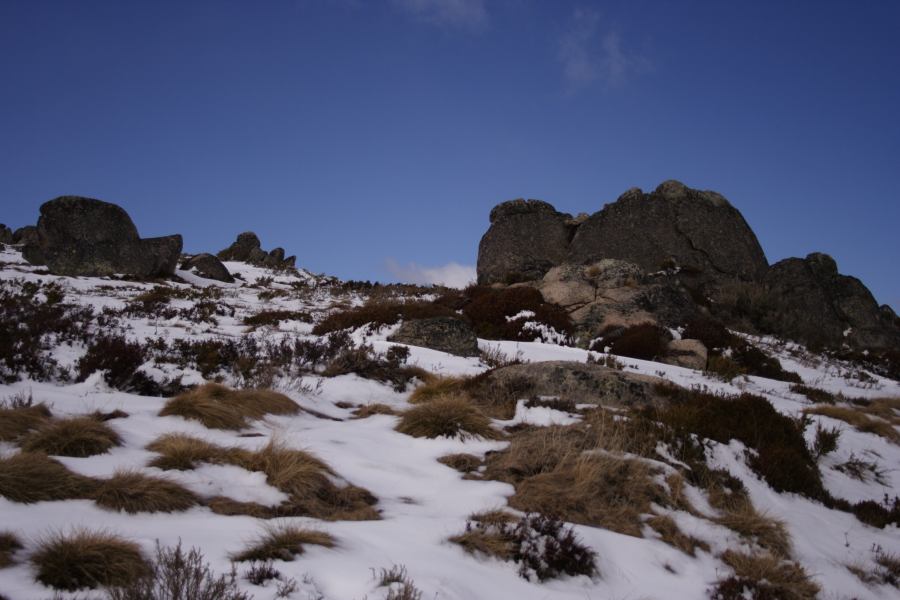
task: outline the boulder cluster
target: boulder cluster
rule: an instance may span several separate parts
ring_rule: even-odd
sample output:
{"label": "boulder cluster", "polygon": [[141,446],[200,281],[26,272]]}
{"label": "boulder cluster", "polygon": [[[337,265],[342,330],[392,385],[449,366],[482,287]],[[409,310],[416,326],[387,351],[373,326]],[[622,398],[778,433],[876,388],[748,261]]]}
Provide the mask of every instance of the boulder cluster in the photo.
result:
{"label": "boulder cluster", "polygon": [[677,181],[666,181],[648,194],[634,187],[594,214],[573,217],[540,200],[515,200],[499,204],[490,212],[490,227],[480,241],[477,268],[479,285],[530,285],[540,290],[545,300],[563,306],[588,339],[611,328],[648,322],[676,328],[695,316],[711,314],[734,326],[810,343],[861,348],[897,348],[900,344],[900,323],[890,306],[879,306],[868,289],[857,279],[839,274],[833,258],[816,252],[803,259],[789,258],[770,266],[755,235],[739,211],[719,193],[692,189]]}
{"label": "boulder cluster", "polygon": [[142,279],[172,277],[181,258],[181,268],[203,278],[228,282],[235,280],[221,260],[242,261],[274,269],[294,268],[296,257],[285,258],[283,248],[277,248],[269,252],[261,250],[259,238],[252,232],[240,233],[236,242],[216,256],[208,253],[188,256],[182,256],[182,235],[175,235],[153,238],[141,238],[132,220],[125,210],[116,204],[79,196],[62,196],[44,203],[36,226],[26,226],[14,231],[0,223],[0,243],[18,245],[22,248],[23,257],[33,265],[45,265],[50,273],[69,276],[102,276],[121,275]]}

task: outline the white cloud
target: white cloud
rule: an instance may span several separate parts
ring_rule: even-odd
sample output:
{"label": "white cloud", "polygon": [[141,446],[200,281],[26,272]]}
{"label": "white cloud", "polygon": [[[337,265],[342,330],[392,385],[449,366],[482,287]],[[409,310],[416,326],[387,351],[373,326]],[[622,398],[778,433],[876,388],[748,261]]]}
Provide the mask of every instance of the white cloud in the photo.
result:
{"label": "white cloud", "polygon": [[465,29],[472,31],[484,30],[488,23],[488,15],[485,5],[485,0],[393,0],[394,6],[418,19],[438,26]]}
{"label": "white cloud", "polygon": [[575,10],[568,28],[560,39],[558,58],[562,65],[564,77],[568,92],[575,92],[596,82],[600,82],[607,87],[614,87],[622,84],[628,76],[646,67],[646,60],[625,50],[619,34],[615,31],[602,29],[600,16],[597,11],[580,8]]}
{"label": "white cloud", "polygon": [[424,267],[412,262],[402,265],[391,259],[386,259],[386,266],[393,277],[405,283],[411,283],[423,285],[442,285],[454,288],[463,288],[476,281],[476,267],[469,265],[461,265],[453,261],[443,266],[431,267]]}

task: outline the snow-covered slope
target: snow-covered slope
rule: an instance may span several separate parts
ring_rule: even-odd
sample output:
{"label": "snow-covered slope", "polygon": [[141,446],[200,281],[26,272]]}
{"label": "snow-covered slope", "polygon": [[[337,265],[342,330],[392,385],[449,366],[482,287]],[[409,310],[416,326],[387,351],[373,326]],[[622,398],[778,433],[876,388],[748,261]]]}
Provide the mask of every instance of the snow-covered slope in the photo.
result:
{"label": "snow-covered slope", "polygon": [[[514,486],[497,481],[467,478],[436,459],[455,452],[480,455],[507,447],[508,441],[416,438],[394,431],[399,417],[387,414],[351,419],[355,407],[383,403],[398,412],[407,409],[410,392],[352,374],[330,377],[308,372],[275,377],[270,384],[307,410],[295,416],[269,416],[240,431],[212,429],[177,416],[157,416],[167,398],[142,396],[112,389],[98,371],[81,382],[24,378],[0,386],[0,399],[29,395],[50,407],[55,417],[121,410],[129,416],[107,422],[122,437],[122,446],[88,458],[59,457],[74,472],[103,479],[124,468],[172,478],[202,497],[227,496],[235,500],[277,505],[284,493],[268,484],[263,474],[231,465],[205,465],[191,471],[165,471],[146,466],[156,455],[145,447],[164,433],[182,432],[224,446],[259,449],[273,439],[321,457],[341,479],[374,493],[382,519],[369,521],[326,521],[304,517],[280,518],[328,532],[337,540],[333,549],[312,545],[292,561],[275,561],[279,573],[298,582],[291,598],[357,599],[386,597],[390,588],[378,586],[377,570],[402,564],[424,598],[462,599],[627,598],[690,599],[707,597],[715,583],[731,571],[718,556],[728,548],[747,548],[732,531],[686,511],[668,510],[684,533],[705,541],[711,549],[690,556],[649,533],[639,538],[595,527],[575,525],[579,538],[597,553],[597,576],[562,577],[541,583],[520,578],[516,564],[467,553],[447,539],[462,532],[471,513],[505,507]],[[119,314],[106,325],[92,324],[92,335],[121,332],[130,341],[239,340],[251,337],[262,343],[315,338],[306,319],[286,319],[273,326],[248,327],[243,320],[263,310],[308,314],[316,321],[325,311],[362,302],[359,292],[343,290],[337,282],[305,273],[275,273],[240,263],[226,264],[240,278],[234,285],[213,282],[179,271],[183,282],[166,284],[185,293],[168,301],[169,312]],[[29,555],[47,535],[82,528],[106,530],[137,542],[150,556],[159,544],[198,547],[217,573],[231,570],[230,556],[262,532],[265,521],[247,516],[224,516],[201,505],[179,513],[120,513],[102,509],[89,499],[23,503],[0,497],[0,531],[10,531],[25,543],[10,567],[0,569],[0,593],[11,600],[49,598],[55,592],[36,581]],[[722,467],[743,481],[757,510],[785,523],[793,541],[793,556],[820,587],[820,598],[898,598],[896,585],[863,581],[847,567],[873,570],[877,555],[900,555],[900,531],[892,524],[882,530],[796,494],[777,493],[747,466],[741,443],[709,443],[709,465]],[[837,450],[820,460],[824,484],[832,495],[854,502],[900,495],[900,445],[824,415],[812,419],[841,430]],[[55,277],[26,264],[14,249],[0,253],[0,281],[14,290],[27,282],[58,283],[67,302],[117,314],[155,284],[108,279]],[[726,383],[699,371],[623,357],[624,371],[657,377],[684,387],[701,386],[713,392],[763,395],[779,412],[796,417],[812,403],[805,396],[792,392],[788,383],[749,376]],[[804,358],[799,348],[757,339],[809,385],[851,398],[900,397],[900,383],[855,370],[849,366]],[[553,344],[479,340],[479,346],[527,361],[563,360],[584,362],[604,356]],[[463,358],[412,346],[406,363],[443,376],[473,376],[489,368],[477,358]],[[188,386],[205,381],[201,371],[150,359],[141,369],[151,379]],[[540,425],[577,423],[580,415],[520,403],[513,422]],[[76,342],[56,345],[50,353],[62,369],[74,369],[86,346]],[[383,353],[396,344],[386,341],[390,327],[375,331],[357,330],[352,337]],[[854,457],[876,465],[878,477],[854,478],[836,468]],[[276,598],[277,584],[253,585],[241,576],[238,585],[258,599]],[[189,309],[209,299],[216,305],[212,318],[194,319]],[[7,457],[20,451],[14,442],[0,442],[0,455]],[[251,383],[223,373],[227,385]],[[692,488],[698,508],[703,506],[702,493]],[[806,429],[812,443],[815,426]]]}

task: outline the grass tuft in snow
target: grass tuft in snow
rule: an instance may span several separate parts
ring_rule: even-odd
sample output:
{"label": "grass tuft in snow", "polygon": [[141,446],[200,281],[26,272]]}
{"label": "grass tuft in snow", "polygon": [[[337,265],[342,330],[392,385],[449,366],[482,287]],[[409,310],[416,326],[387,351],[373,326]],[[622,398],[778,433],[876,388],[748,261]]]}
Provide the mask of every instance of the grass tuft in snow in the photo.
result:
{"label": "grass tuft in snow", "polygon": [[0,457],[0,495],[14,502],[27,503],[56,500],[63,500],[87,497],[96,488],[96,482],[90,478],[73,473],[57,461],[41,453],[22,452],[5,458]]}
{"label": "grass tuft in snow", "polygon": [[472,454],[462,453],[443,455],[437,461],[456,470],[463,473],[470,473],[477,470],[481,466],[483,462],[480,457]]}
{"label": "grass tuft in snow", "polygon": [[4,568],[12,565],[15,552],[22,549],[23,545],[17,536],[9,532],[4,531],[0,533],[0,568]]}
{"label": "grass tuft in snow", "polygon": [[367,418],[374,415],[397,415],[396,411],[391,407],[385,404],[377,403],[360,406],[352,412],[354,418],[359,419]]}
{"label": "grass tuft in snow", "polygon": [[734,576],[718,582],[711,596],[712,600],[739,600],[747,598],[790,600],[815,600],[820,590],[819,586],[811,580],[801,565],[766,553],[758,554],[739,553],[729,550],[721,556],[722,560],[734,570]]}
{"label": "grass tuft in snow", "polygon": [[84,588],[96,588],[100,586],[127,586],[150,572],[150,566],[135,543],[106,532],[80,529],[67,534],[54,533],[38,543],[38,547],[31,557],[31,561],[35,568],[37,581],[59,590],[73,591]]}
{"label": "grass tuft in snow", "polygon": [[375,574],[379,587],[388,587],[388,593],[385,597],[385,600],[421,600],[422,596],[422,592],[418,589],[410,578],[404,565],[395,565],[388,569],[381,569]]}
{"label": "grass tuft in snow", "polygon": [[147,445],[146,449],[161,454],[149,462],[149,466],[165,470],[192,470],[202,463],[217,464],[233,464],[247,460],[248,451],[237,448],[225,448],[186,434],[176,433],[163,435]]}
{"label": "grass tuft in snow", "polygon": [[111,478],[101,481],[93,495],[93,499],[101,507],[129,513],[151,512],[178,512],[186,510],[197,504],[199,500],[195,494],[175,482],[163,478],[146,475],[138,471],[123,471],[115,472]]}
{"label": "grass tuft in snow", "polygon": [[657,533],[662,541],[692,557],[696,556],[696,551],[699,549],[709,553],[711,547],[704,541],[688,535],[682,532],[674,520],[670,516],[664,515],[654,515],[646,521],[647,525]]}
{"label": "grass tuft in snow", "polygon": [[[820,415],[843,421],[847,423],[859,431],[878,435],[896,444],[900,444],[900,435],[894,424],[900,424],[900,419],[894,415],[892,420],[884,420],[880,417],[871,417],[865,413],[865,407],[853,407],[837,405],[818,405],[807,409],[804,413]],[[874,410],[882,410],[885,405],[881,404]],[[893,408],[890,412],[887,416],[892,416]]]}
{"label": "grass tuft in snow", "polygon": [[91,417],[76,417],[72,418],[49,421],[35,431],[26,436],[22,441],[22,449],[28,452],[41,452],[51,455],[74,457],[87,457],[106,453],[112,448],[121,444],[121,438],[111,427]]}
{"label": "grass tuft in snow", "polygon": [[183,552],[180,541],[176,547],[164,548],[157,544],[156,556],[147,573],[123,586],[108,589],[108,600],[251,600],[251,596],[238,589],[235,571],[228,575],[215,576],[199,549],[193,548],[187,552]]}
{"label": "grass tuft in snow", "polygon": [[219,384],[209,383],[196,388],[169,400],[159,414],[163,416],[173,415],[199,421],[206,427],[220,429],[238,430],[247,426],[247,420],[259,419],[269,414],[285,415],[299,413],[300,407],[285,395],[269,390],[253,389],[233,390]]}
{"label": "grass tuft in snow", "polygon": [[51,417],[51,413],[46,405],[40,403],[33,405],[0,407],[0,441],[14,442],[30,432],[38,429]]}
{"label": "grass tuft in snow", "polygon": [[490,420],[476,408],[463,396],[444,396],[416,406],[405,412],[396,428],[399,432],[415,437],[437,438],[442,437],[467,439],[468,438],[498,439],[502,434],[493,428]]}
{"label": "grass tuft in snow", "polygon": [[334,538],[329,533],[287,524],[266,526],[263,535],[239,552],[230,554],[231,560],[239,562],[276,560],[291,561],[296,557],[303,554],[305,545],[317,545],[332,549],[336,543]]}

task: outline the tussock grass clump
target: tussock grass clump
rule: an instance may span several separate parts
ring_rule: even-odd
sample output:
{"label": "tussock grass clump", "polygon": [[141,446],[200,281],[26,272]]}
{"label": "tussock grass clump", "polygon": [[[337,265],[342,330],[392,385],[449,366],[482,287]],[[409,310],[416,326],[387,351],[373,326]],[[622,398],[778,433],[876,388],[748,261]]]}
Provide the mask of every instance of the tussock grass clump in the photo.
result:
{"label": "tussock grass clump", "polygon": [[252,596],[240,591],[237,585],[235,573],[216,577],[200,551],[194,548],[187,552],[183,551],[180,542],[176,547],[165,548],[157,544],[156,556],[147,574],[134,580],[129,584],[107,590],[109,600],[251,600]]}
{"label": "tussock grass clump", "polygon": [[4,568],[13,564],[13,556],[15,552],[22,549],[23,545],[19,539],[13,534],[5,531],[0,533],[0,568]]}
{"label": "tussock grass clump", "polygon": [[369,404],[359,407],[353,411],[353,417],[359,419],[367,418],[374,415],[397,415],[396,411],[391,407],[385,404],[377,403]]}
{"label": "tussock grass clump", "polygon": [[652,504],[668,505],[666,491],[654,480],[660,471],[642,460],[625,458],[604,453],[596,453],[564,461],[553,470],[527,478],[517,485],[515,495],[510,498],[510,506],[523,511],[557,515],[566,521],[600,527],[641,538],[642,523],[641,515],[651,513]]}
{"label": "tussock grass clump", "polygon": [[825,390],[800,384],[794,384],[789,387],[791,392],[803,395],[813,402],[824,404],[833,404],[837,401],[835,395]]}
{"label": "tussock grass clump", "polygon": [[388,569],[381,568],[376,575],[379,587],[388,587],[388,592],[384,600],[422,600],[422,592],[417,588],[412,580],[408,575],[406,568],[402,565],[395,565]]}
{"label": "tussock grass clump", "polygon": [[146,475],[137,471],[117,471],[112,477],[99,483],[92,497],[98,505],[109,509],[131,513],[148,512],[177,512],[187,510],[198,503],[198,499],[193,492],[170,480]]}
{"label": "tussock grass clump", "polygon": [[220,429],[238,430],[246,427],[248,420],[259,419],[269,414],[285,415],[299,413],[300,407],[285,395],[269,390],[253,389],[233,390],[219,384],[209,383],[196,388],[169,400],[158,415],[163,416],[173,415],[199,421],[206,427]]}
{"label": "tussock grass clump", "polygon": [[676,523],[670,516],[664,515],[655,515],[647,520],[647,525],[657,533],[662,541],[692,557],[696,556],[696,551],[699,549],[709,553],[710,550],[709,544],[692,536],[687,535],[680,530]]}
{"label": "tussock grass clump", "polygon": [[443,456],[438,459],[439,462],[454,469],[463,473],[469,473],[477,470],[483,463],[482,459],[478,456],[472,454],[462,453],[457,453]]}
{"label": "tussock grass clump", "polygon": [[77,417],[73,418],[50,421],[26,437],[22,441],[22,449],[29,452],[41,452],[52,455],[75,457],[87,457],[105,453],[112,448],[121,444],[121,438],[113,429],[104,423],[90,417]]}
{"label": "tussock grass clump", "polygon": [[243,550],[230,555],[231,560],[239,562],[277,560],[292,561],[294,557],[303,554],[305,545],[317,545],[332,549],[336,543],[334,538],[329,533],[292,525],[285,524],[265,527],[264,534]]}
{"label": "tussock grass clump", "polygon": [[224,448],[203,440],[184,434],[164,434],[149,444],[146,449],[161,454],[149,463],[150,466],[165,470],[192,470],[200,463],[221,464],[233,464],[246,460],[247,451],[237,448]]}
{"label": "tussock grass clump", "polygon": [[151,443],[147,448],[161,454],[149,464],[162,469],[188,470],[203,462],[234,465],[245,469],[264,473],[269,484],[287,494],[290,498],[277,507],[269,507],[254,503],[239,502],[226,498],[216,498],[207,502],[210,509],[221,514],[245,514],[260,518],[270,518],[294,516],[309,516],[332,520],[367,520],[380,518],[374,506],[378,500],[365,489],[350,485],[340,486],[334,483],[335,474],[323,461],[306,452],[290,448],[273,440],[257,451],[223,447],[181,434],[168,434]]}
{"label": "tussock grass clump", "polygon": [[790,557],[792,545],[789,534],[784,523],[778,520],[758,512],[746,496],[743,496],[739,499],[733,499],[729,506],[724,509],[722,515],[714,521],[734,531],[750,542],[755,544],[777,557],[786,558]]}
{"label": "tussock grass clump", "polygon": [[493,510],[480,513],[475,513],[469,516],[464,533],[448,538],[451,542],[459,545],[467,552],[471,554],[481,554],[496,557],[502,560],[511,560],[514,552],[512,530],[512,526],[519,518],[503,510]]}
{"label": "tussock grass clump", "polygon": [[0,406],[0,441],[13,442],[44,425],[52,415],[48,407],[42,403],[18,407],[10,407]]}
{"label": "tussock grass clump", "polygon": [[67,591],[104,586],[126,586],[151,573],[150,566],[136,544],[109,533],[96,531],[77,530],[68,534],[56,533],[42,541],[30,559],[37,571],[36,577],[38,581],[53,588]]}
{"label": "tussock grass clump", "polygon": [[463,396],[444,396],[416,406],[404,413],[396,430],[411,436],[428,438],[447,437],[498,439],[501,434],[492,427],[490,419],[483,414]]}
{"label": "tussock grass clump", "polygon": [[734,576],[718,583],[711,597],[715,600],[740,600],[748,597],[747,590],[751,591],[749,597],[762,599],[799,600],[815,600],[820,590],[819,586],[810,579],[808,575],[800,565],[768,554],[744,554],[728,550],[721,556],[722,560],[734,570]]}
{"label": "tussock grass clump", "polygon": [[22,452],[5,458],[0,458],[0,495],[14,502],[31,503],[42,501],[63,500],[87,497],[97,485],[93,479],[73,473],[57,461],[43,454],[37,453]]}
{"label": "tussock grass clump", "polygon": [[846,422],[859,431],[878,435],[896,444],[900,444],[900,434],[893,423],[878,417],[873,418],[867,415],[864,408],[852,408],[847,406],[833,405],[817,405],[803,411],[807,413],[825,416]]}
{"label": "tussock grass clump", "polygon": [[463,389],[465,378],[459,377],[446,377],[436,376],[415,388],[407,401],[412,404],[420,404],[428,402],[437,398],[461,393]]}

